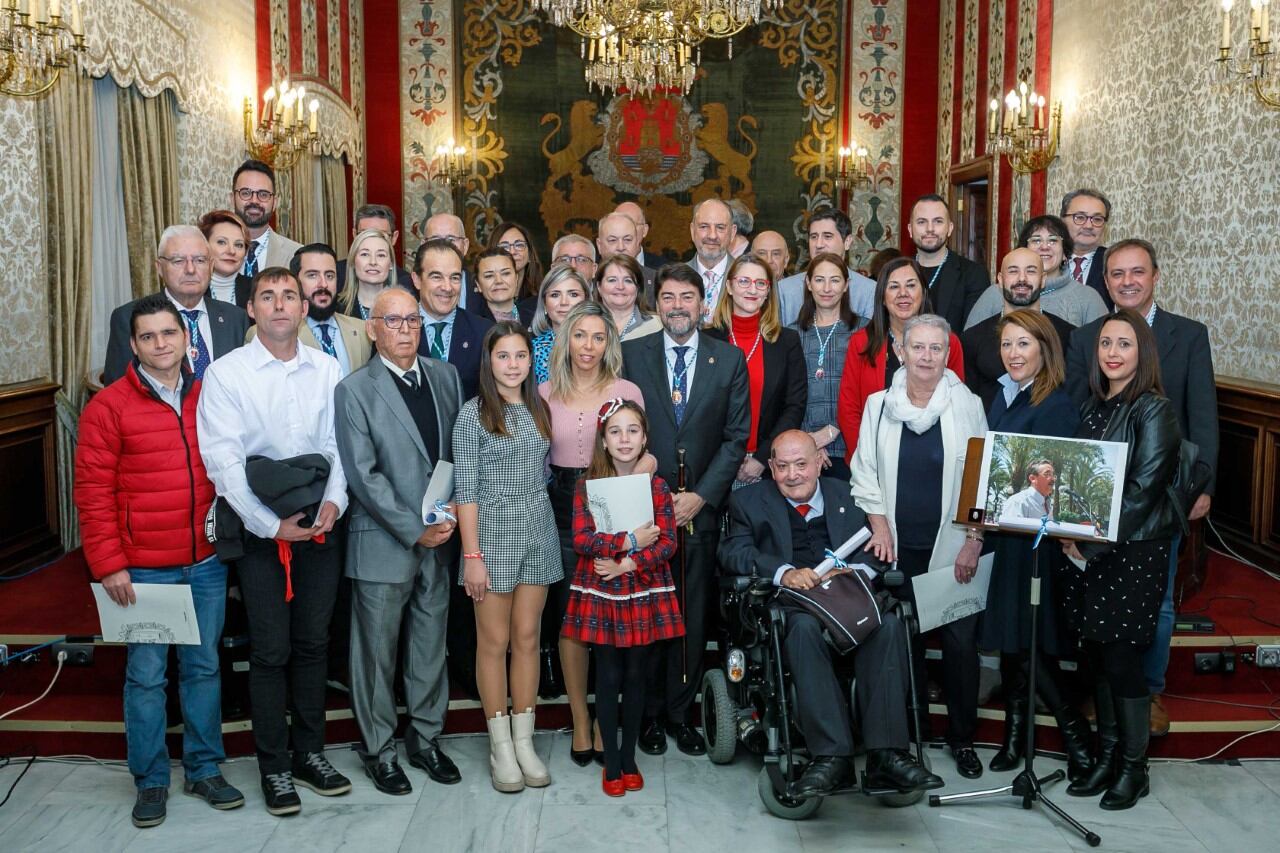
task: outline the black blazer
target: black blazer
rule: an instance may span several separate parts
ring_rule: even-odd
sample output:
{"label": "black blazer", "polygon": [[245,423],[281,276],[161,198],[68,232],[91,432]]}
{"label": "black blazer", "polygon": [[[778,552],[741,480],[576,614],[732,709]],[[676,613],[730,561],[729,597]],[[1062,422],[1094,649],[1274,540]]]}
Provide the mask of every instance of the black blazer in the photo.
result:
{"label": "black blazer", "polygon": [[[765,480],[737,490],[730,496],[728,531],[718,547],[718,557],[723,574],[772,578],[783,564],[794,564],[788,512],[794,512],[773,481]],[[847,483],[823,476],[818,482],[824,499],[824,518],[833,551],[867,524],[865,513],[854,503]],[[879,568],[883,566],[869,552],[857,551],[846,559],[852,563],[865,563]]]}
{"label": "black blazer", "polygon": [[[252,277],[241,274],[237,274],[234,293],[235,304],[243,310],[247,310],[247,305],[250,300],[250,296],[252,283]],[[254,321],[250,318],[250,324],[252,325]]]}
{"label": "black blazer", "polygon": [[[493,322],[459,307],[455,315],[447,360],[458,372],[463,387],[463,402],[477,396],[483,337]],[[418,351],[422,357],[430,357],[430,329],[424,325]]]}
{"label": "black blazer", "polygon": [[[799,333],[792,329],[783,327],[777,340],[771,343],[762,339],[761,346],[764,362],[764,382],[762,391],[754,457],[767,467],[772,442],[777,435],[787,430],[801,428],[807,408],[807,369]],[[724,341],[728,334],[721,329],[703,329],[702,334]]]}
{"label": "black blazer", "polygon": [[[967,328],[959,335],[964,357],[964,380],[969,389],[981,398],[985,409],[990,410],[993,402],[1000,390],[998,379],[1006,373],[1000,353],[1000,342],[996,332],[1002,316],[998,314]],[[1051,323],[1058,335],[1063,353],[1067,351],[1071,336],[1076,327],[1052,313],[1046,311],[1042,314]]]}
{"label": "black blazer", "polygon": [[[526,297],[516,301],[516,310],[517,316],[522,325],[527,329],[531,326],[536,309],[537,297]],[[468,297],[468,311],[477,316],[488,320],[491,324],[496,322],[495,317],[481,294],[477,291]]]}
{"label": "black blazer", "polygon": [[1114,304],[1106,284],[1105,270],[1103,260],[1107,250],[1107,246],[1099,246],[1092,254],[1089,272],[1085,284],[1098,292],[1103,299],[1109,312],[1114,310]]}
{"label": "black blazer", "polygon": [[[1128,458],[1119,517],[1117,543],[1147,540],[1171,539],[1181,530],[1176,508],[1167,494],[1177,472],[1182,437],[1171,401],[1153,392],[1147,392],[1131,403],[1122,403],[1111,417],[1102,437],[1104,441],[1127,442]],[[1110,543],[1081,542],[1078,547],[1084,557],[1091,559],[1116,547]],[[1091,396],[1083,408],[1082,420],[1103,402]]]}
{"label": "black blazer", "polygon": [[[1213,472],[1204,493],[1214,494],[1219,444],[1219,430],[1215,377],[1207,328],[1196,321],[1158,308],[1152,328],[1157,341],[1163,387],[1185,438],[1198,446],[1201,458]],[[1067,357],[1065,386],[1077,405],[1083,405],[1090,397],[1087,369],[1089,349],[1094,348],[1105,318],[1100,318],[1077,329],[1072,335]]]}
{"label": "black blazer", "polygon": [[[252,324],[244,310],[232,304],[215,300],[206,295],[204,303],[208,311],[212,339],[209,343],[211,359],[215,360],[234,349],[244,345],[246,335]],[[127,366],[134,358],[130,345],[131,335],[130,320],[136,300],[117,307],[111,314],[109,339],[106,354],[103,379],[104,384],[109,384],[124,376]]]}
{"label": "black blazer", "polygon": [[[930,291],[930,298],[934,313],[945,318],[957,335],[963,330],[969,313],[984,291],[991,286],[992,281],[985,267],[966,258],[954,251],[949,251]],[[927,273],[923,285],[929,286]]]}
{"label": "black blazer", "polygon": [[623,377],[636,384],[642,392],[649,426],[648,449],[658,460],[658,474],[675,490],[678,484],[677,448],[685,449],[687,487],[705,500],[706,505],[694,520],[696,532],[711,532],[719,530],[719,514],[743,458],[750,425],[749,398],[745,360],[738,348],[699,332],[697,362],[682,424],[676,426],[664,350],[665,334],[656,333],[623,343]]}

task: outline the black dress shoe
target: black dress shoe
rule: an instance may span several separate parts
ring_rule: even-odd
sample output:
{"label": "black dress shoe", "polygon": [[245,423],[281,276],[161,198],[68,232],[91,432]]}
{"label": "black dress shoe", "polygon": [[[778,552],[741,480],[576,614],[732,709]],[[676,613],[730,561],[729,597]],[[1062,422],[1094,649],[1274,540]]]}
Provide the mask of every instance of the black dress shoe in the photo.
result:
{"label": "black dress shoe", "polygon": [[683,724],[668,724],[667,733],[675,738],[678,749],[685,754],[698,756],[706,754],[706,746],[703,737],[694,726]]}
{"label": "black dress shoe", "polygon": [[424,748],[409,756],[410,764],[424,771],[435,782],[448,785],[460,783],[461,775],[455,764],[436,743],[430,742]]}
{"label": "black dress shoe", "polygon": [[787,795],[799,799],[826,796],[836,789],[852,785],[854,781],[854,769],[852,761],[847,756],[816,756],[806,767],[801,777],[789,785]]}
{"label": "black dress shoe", "polygon": [[957,769],[961,776],[970,779],[979,778],[983,772],[983,767],[981,761],[973,747],[952,747],[952,753]]}
{"label": "black dress shoe", "polygon": [[376,789],[383,793],[391,795],[406,795],[412,792],[412,788],[409,780],[397,761],[392,760],[366,763],[364,767],[365,773],[373,782]]}
{"label": "black dress shoe", "polygon": [[877,749],[868,751],[866,767],[866,788],[871,789],[888,789],[906,792],[936,789],[944,786],[944,781],[938,776],[928,771],[907,751],[898,749]]}
{"label": "black dress shoe", "polygon": [[594,749],[590,748],[583,750],[574,749],[571,744],[570,754],[571,760],[578,766],[585,767],[591,764],[596,753]]}
{"label": "black dress shoe", "polygon": [[667,736],[665,730],[656,718],[650,718],[643,721],[637,744],[643,752],[650,755],[659,755],[665,753],[667,748]]}

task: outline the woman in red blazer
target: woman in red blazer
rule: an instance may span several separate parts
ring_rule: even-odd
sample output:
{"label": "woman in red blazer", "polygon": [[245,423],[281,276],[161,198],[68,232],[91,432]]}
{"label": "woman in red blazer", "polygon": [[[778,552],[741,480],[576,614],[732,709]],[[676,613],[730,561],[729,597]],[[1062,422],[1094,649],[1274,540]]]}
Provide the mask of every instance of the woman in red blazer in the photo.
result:
{"label": "woman in red blazer", "polygon": [[[874,312],[869,325],[855,333],[850,339],[837,402],[837,421],[846,443],[846,462],[851,459],[857,444],[863,408],[867,399],[874,393],[888,389],[893,375],[901,364],[891,344],[900,338],[906,321],[919,314],[933,313],[932,304],[919,267],[912,257],[898,257],[886,263],[879,273],[874,299]],[[964,377],[963,354],[959,339],[952,330],[947,365],[962,381]]]}

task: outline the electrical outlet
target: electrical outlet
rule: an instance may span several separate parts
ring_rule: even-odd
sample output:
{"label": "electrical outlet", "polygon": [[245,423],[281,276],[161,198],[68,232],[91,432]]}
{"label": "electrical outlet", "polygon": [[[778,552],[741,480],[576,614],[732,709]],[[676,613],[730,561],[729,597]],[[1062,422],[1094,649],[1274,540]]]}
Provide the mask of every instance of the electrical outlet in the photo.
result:
{"label": "electrical outlet", "polygon": [[56,661],[60,652],[65,652],[66,656],[65,665],[70,666],[89,666],[93,664],[94,646],[90,643],[69,643],[64,642],[55,644],[52,648],[52,659]]}
{"label": "electrical outlet", "polygon": [[1280,668],[1280,645],[1258,645],[1255,654],[1255,663],[1258,668]]}
{"label": "electrical outlet", "polygon": [[1194,666],[1197,674],[1231,673],[1235,671],[1236,658],[1234,652],[1202,652],[1194,654]]}

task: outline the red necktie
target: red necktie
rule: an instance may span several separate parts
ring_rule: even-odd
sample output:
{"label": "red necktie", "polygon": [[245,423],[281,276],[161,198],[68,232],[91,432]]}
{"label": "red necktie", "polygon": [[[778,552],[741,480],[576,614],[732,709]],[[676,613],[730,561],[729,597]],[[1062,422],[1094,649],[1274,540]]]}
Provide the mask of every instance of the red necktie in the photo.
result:
{"label": "red necktie", "polygon": [[1078,256],[1072,259],[1074,267],[1072,273],[1073,278],[1078,282],[1084,284],[1083,269],[1084,256]]}
{"label": "red necktie", "polygon": [[810,504],[806,503],[796,504],[796,509],[803,518],[807,518],[807,516],[811,508]]}

